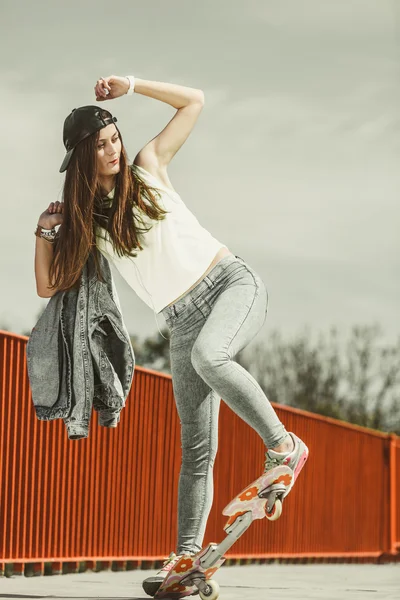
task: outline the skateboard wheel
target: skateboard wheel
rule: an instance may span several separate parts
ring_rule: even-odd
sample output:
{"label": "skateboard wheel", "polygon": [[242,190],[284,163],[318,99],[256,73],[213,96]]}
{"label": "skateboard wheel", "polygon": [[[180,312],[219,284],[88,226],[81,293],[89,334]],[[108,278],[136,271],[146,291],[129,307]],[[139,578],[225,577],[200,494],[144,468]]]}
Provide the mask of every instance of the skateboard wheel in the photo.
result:
{"label": "skateboard wheel", "polygon": [[267,511],[267,503],[266,503],[264,508],[266,516],[267,519],[271,521],[277,520],[280,517],[282,513],[282,503],[280,499],[276,499],[275,503],[271,512],[269,514]]}
{"label": "skateboard wheel", "polygon": [[200,589],[199,593],[201,600],[216,600],[219,596],[219,586],[217,582],[213,580],[208,580],[207,582],[206,580],[207,587],[206,589],[202,591]]}

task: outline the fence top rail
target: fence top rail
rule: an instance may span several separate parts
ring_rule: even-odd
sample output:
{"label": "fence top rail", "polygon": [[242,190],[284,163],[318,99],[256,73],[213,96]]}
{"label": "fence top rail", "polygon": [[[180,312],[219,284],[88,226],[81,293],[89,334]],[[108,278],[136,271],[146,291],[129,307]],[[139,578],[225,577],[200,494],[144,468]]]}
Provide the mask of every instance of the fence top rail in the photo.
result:
{"label": "fence top rail", "polygon": [[[301,409],[281,404],[275,402],[271,402],[272,406],[289,413],[306,417],[315,421],[325,422],[338,427],[352,430],[382,439],[392,438],[396,438],[396,445],[400,448],[400,437],[390,432],[383,432],[366,427],[350,423]],[[135,370],[149,375],[166,379],[172,380],[172,376],[170,374],[161,372],[145,367],[136,364]],[[30,337],[3,330],[0,330],[0,338],[10,338],[27,342]]]}
{"label": "fence top rail", "polygon": [[0,339],[3,338],[11,338],[19,340],[26,341],[30,338],[29,337],[24,335],[18,334],[0,329]]}
{"label": "fence top rail", "polygon": [[289,406],[271,402],[274,408],[278,408],[287,412],[307,417],[311,419],[324,422],[343,428],[349,429],[377,437],[382,439],[386,439],[390,437],[394,437],[400,442],[400,437],[391,432],[385,432],[376,430],[363,426],[346,422],[341,420],[304,410]]}

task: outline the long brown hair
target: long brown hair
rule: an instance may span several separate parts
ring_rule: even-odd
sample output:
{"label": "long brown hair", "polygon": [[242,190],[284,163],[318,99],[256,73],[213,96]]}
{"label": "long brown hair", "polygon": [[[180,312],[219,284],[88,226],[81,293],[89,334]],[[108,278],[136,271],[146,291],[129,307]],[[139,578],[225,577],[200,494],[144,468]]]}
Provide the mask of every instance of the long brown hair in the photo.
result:
{"label": "long brown hair", "polygon": [[[146,227],[142,217],[143,213],[152,220],[162,220],[168,212],[158,205],[156,197],[159,193],[156,188],[148,186],[132,165],[129,165],[121,134],[117,127],[121,140],[120,171],[116,174],[114,196],[112,202],[106,198],[98,177],[97,148],[100,130],[87,137],[76,146],[67,169],[63,190],[63,222],[58,230],[53,249],[53,256],[49,271],[50,289],[61,291],[79,287],[81,272],[91,252],[94,259],[98,279],[104,281],[100,270],[96,240],[96,232],[108,231],[114,250],[118,255],[136,257],[135,249],[142,250],[141,239],[143,234],[151,229],[152,225]],[[144,226],[139,226],[136,221]]]}

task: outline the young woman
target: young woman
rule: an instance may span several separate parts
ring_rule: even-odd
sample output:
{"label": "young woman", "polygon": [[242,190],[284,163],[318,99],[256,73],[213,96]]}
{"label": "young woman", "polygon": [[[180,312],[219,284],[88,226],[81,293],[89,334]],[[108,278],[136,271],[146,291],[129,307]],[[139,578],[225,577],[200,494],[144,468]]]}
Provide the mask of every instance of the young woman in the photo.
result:
{"label": "young woman", "polygon": [[40,217],[38,226],[47,229],[63,223],[58,232],[44,231],[37,239],[35,266],[38,294],[44,297],[77,284],[81,270],[90,252],[102,251],[144,302],[164,316],[170,333],[170,355],[174,395],[181,424],[182,461],[178,497],[178,536],[176,553],[172,553],[156,576],[148,578],[142,583],[146,593],[154,595],[162,581],[182,554],[196,554],[201,548],[213,496],[213,465],[217,450],[219,405],[221,398],[260,435],[266,446],[265,472],[281,464],[287,464],[297,475],[307,450],[303,441],[293,433],[287,432],[256,380],[233,359],[255,337],[265,321],[268,301],[267,290],[260,276],[245,262],[203,228],[173,187],[168,176],[168,164],[192,131],[204,105],[203,91],[178,85],[125,77],[112,76],[98,80],[94,88],[97,102],[106,101],[134,92],[168,103],[176,109],[174,117],[158,135],[142,148],[130,165],[115,118],[97,105],[75,108],[64,122],[64,143],[68,152],[59,171],[66,171],[62,202],[52,203]]}

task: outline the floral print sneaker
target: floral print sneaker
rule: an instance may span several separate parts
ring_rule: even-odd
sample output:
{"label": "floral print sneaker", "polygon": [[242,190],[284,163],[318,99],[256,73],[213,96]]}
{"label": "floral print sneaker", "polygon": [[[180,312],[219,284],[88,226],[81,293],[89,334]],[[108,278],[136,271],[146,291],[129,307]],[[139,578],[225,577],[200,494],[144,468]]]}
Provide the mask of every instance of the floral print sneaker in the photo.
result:
{"label": "floral print sneaker", "polygon": [[145,579],[142,583],[143,590],[150,596],[154,596],[167,575],[180,559],[184,555],[177,555],[173,552],[171,552],[168,558],[164,562],[162,568],[157,572],[155,576],[149,577]]}
{"label": "floral print sneaker", "polygon": [[267,450],[264,468],[265,472],[267,472],[279,466],[287,466],[293,471],[293,477],[290,484],[283,495],[282,499],[288,495],[292,488],[296,480],[308,457],[309,451],[305,443],[297,436],[293,432],[288,432],[293,441],[294,447],[290,453],[282,453],[271,450]]}

